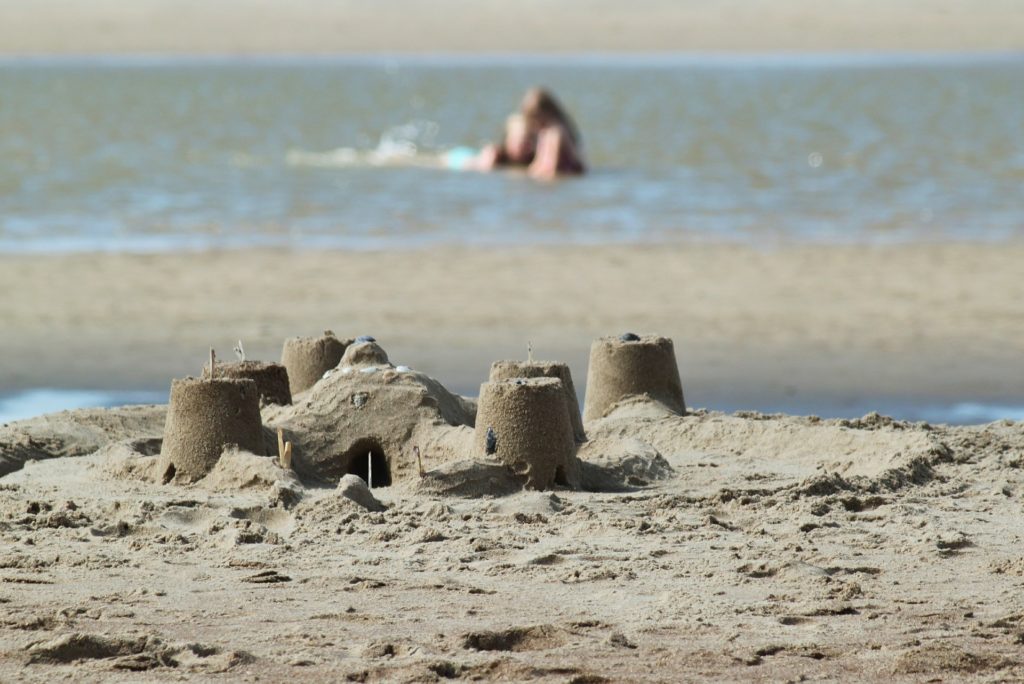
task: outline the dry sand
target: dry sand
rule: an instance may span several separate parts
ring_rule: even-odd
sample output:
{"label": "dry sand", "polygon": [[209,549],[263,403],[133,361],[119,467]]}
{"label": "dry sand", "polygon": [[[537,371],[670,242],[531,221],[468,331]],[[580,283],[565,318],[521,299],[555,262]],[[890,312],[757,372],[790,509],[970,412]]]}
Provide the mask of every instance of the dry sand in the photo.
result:
{"label": "dry sand", "polygon": [[[151,482],[163,417],[161,407],[64,413],[0,428],[0,450],[16,447],[41,459],[0,479],[0,680],[48,682],[65,676],[80,681],[403,681],[484,680],[569,682],[722,680],[1019,681],[1024,675],[1024,561],[1020,529],[1024,424],[949,429],[900,423],[873,416],[845,421],[698,412],[681,418],[644,402],[628,402],[608,417],[586,425],[591,440],[578,453],[602,491],[515,492],[492,466],[439,462],[438,449],[426,450],[426,478],[406,470],[391,488],[373,490],[388,509],[372,513],[330,487],[318,488],[277,467],[272,458],[227,450],[209,477],[190,487]],[[295,420],[296,412],[325,425],[343,408],[352,385],[339,372],[287,411],[264,409],[264,422]],[[367,406],[381,398],[402,402],[406,392],[383,375]],[[436,425],[434,429],[471,435],[468,427]]]}
{"label": "dry sand", "polygon": [[524,358],[529,339],[537,357],[569,362],[580,396],[584,393],[590,342],[599,336],[626,331],[661,333],[674,339],[685,395],[691,406],[754,408],[787,405],[818,413],[821,399],[861,401],[876,409],[887,398],[928,398],[940,404],[979,399],[1017,403],[1024,394],[1019,360],[1024,357],[1024,245],[943,245],[888,247],[805,247],[762,250],[726,245],[563,247],[492,250],[451,248],[387,253],[251,251],[174,255],[0,255],[0,392],[40,386],[115,389],[167,389],[171,378],[198,374],[212,344],[225,359],[240,337],[251,359],[279,360],[284,338],[333,330],[343,337],[374,334],[395,362],[423,370],[461,394],[476,394],[496,358]]}
{"label": "dry sand", "polygon": [[405,0],[387,3],[353,0],[217,0],[134,0],[129,3],[118,0],[0,0],[0,54],[105,54],[130,53],[225,54],[397,52],[732,51],[1003,51],[1024,49],[1024,16],[1018,0],[867,0],[733,0],[713,2],[698,0],[643,0],[627,3],[604,0],[516,0]]}

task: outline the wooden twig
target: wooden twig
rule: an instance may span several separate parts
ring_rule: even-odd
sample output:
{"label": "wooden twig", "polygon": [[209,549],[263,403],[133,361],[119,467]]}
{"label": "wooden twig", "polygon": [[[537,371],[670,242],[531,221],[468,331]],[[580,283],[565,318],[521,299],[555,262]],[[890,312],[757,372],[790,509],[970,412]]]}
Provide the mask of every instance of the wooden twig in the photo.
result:
{"label": "wooden twig", "polygon": [[372,489],[373,485],[372,455],[372,451],[368,453],[368,483],[367,481],[368,488]]}
{"label": "wooden twig", "polygon": [[281,466],[286,469],[291,469],[292,461],[292,444],[290,441],[285,443],[282,461]]}
{"label": "wooden twig", "polygon": [[214,378],[215,374],[215,368],[216,358],[214,349],[211,346],[210,351],[210,381],[212,382]]}
{"label": "wooden twig", "polygon": [[418,473],[421,478],[425,476],[425,472],[423,466],[420,450],[418,446],[414,446],[413,449],[414,455],[416,456],[418,467]]}
{"label": "wooden twig", "polygon": [[283,429],[279,428],[277,429],[278,447],[279,463],[284,467],[285,453],[285,443]]}
{"label": "wooden twig", "polygon": [[237,357],[240,362],[245,362],[246,357],[242,341],[243,340],[239,339],[237,345],[234,349]]}

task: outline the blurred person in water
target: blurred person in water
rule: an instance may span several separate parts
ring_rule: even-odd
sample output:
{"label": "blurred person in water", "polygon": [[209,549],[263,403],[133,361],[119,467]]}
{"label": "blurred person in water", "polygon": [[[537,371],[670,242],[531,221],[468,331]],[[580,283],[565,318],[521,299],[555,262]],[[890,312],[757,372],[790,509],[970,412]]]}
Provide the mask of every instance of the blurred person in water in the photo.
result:
{"label": "blurred person in water", "polygon": [[504,168],[524,168],[531,177],[550,179],[562,175],[582,175],[585,171],[580,138],[577,126],[552,93],[542,88],[532,88],[524,95],[519,112],[510,115],[506,121],[504,134],[501,143],[487,145],[477,155],[460,166],[483,171],[491,171]]}

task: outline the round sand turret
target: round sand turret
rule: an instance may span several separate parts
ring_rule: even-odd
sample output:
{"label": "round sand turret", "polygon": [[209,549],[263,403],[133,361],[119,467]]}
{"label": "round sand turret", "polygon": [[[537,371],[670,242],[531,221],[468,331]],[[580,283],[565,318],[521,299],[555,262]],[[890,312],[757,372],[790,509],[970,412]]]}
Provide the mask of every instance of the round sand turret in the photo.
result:
{"label": "round sand turret", "polygon": [[536,361],[522,361],[502,360],[493,363],[490,370],[489,380],[493,382],[506,379],[545,377],[557,378],[561,381],[575,441],[581,443],[587,441],[580,412],[579,402],[572,379],[570,370],[567,364],[558,362]]}
{"label": "round sand turret", "polygon": [[387,352],[371,338],[365,341],[361,338],[349,344],[339,364],[343,366],[386,366],[390,364]]}
{"label": "round sand turret", "polygon": [[[277,363],[251,360],[237,362],[217,363],[216,372],[217,377],[239,378],[253,380],[256,384],[261,405],[273,404],[282,405],[291,405],[291,395],[287,370],[283,365]],[[209,366],[205,365],[203,371],[203,378],[209,378]]]}
{"label": "round sand turret", "polygon": [[287,339],[284,344],[281,363],[287,370],[290,393],[294,395],[308,389],[321,379],[326,371],[335,368],[341,360],[349,341],[339,340],[332,332],[326,331],[324,335],[319,337],[295,337]]}
{"label": "round sand turret", "polygon": [[534,489],[549,489],[555,485],[578,486],[579,466],[575,456],[574,438],[562,384],[557,378],[537,378],[502,380],[483,383],[481,387],[474,437],[474,450],[479,457],[496,458],[511,468],[526,487]]}
{"label": "round sand turret", "polygon": [[654,335],[639,336],[628,333],[621,336],[599,338],[592,343],[590,356],[585,404],[583,417],[586,422],[601,418],[616,404],[627,397],[645,395],[661,403],[674,412],[684,415],[686,408],[672,340]]}
{"label": "round sand turret", "polygon": [[214,380],[193,378],[177,379],[172,382],[158,471],[165,482],[175,479],[191,482],[200,479],[209,473],[218,460],[225,445],[233,444],[257,454],[263,454],[264,444],[257,386],[253,380],[247,379],[218,377]]}

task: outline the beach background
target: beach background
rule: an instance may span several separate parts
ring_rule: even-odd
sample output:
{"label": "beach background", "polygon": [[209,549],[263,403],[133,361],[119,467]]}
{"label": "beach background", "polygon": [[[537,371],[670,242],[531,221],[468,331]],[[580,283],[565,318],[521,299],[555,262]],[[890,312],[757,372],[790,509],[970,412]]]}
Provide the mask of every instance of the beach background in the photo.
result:
{"label": "beach background", "polygon": [[[454,390],[473,396],[494,359],[535,355],[570,362],[582,396],[589,343],[597,336],[630,330],[658,332],[674,338],[688,403],[695,406],[848,417],[877,410],[903,418],[966,423],[1024,417],[1024,288],[1020,276],[1024,245],[1024,16],[1017,2],[734,2],[544,3],[446,2],[139,2],[0,2],[0,421],[75,406],[165,400],[170,378],[197,373],[210,345],[226,356],[240,338],[252,358],[278,359],[283,338],[333,329],[341,335],[374,334],[396,359],[437,377]],[[526,86],[551,86],[579,121],[592,174],[547,185],[512,174],[481,175],[444,169],[446,151],[491,140]]]}
{"label": "beach background", "polygon": [[[1024,373],[1024,28],[1020,0],[506,2],[275,0],[0,0],[0,681],[17,681],[495,681],[585,682],[746,681],[1024,681]],[[543,413],[451,396],[476,395],[495,359],[565,360],[583,400],[591,340],[628,331],[672,337],[688,412],[633,395],[585,424],[585,443],[553,394]],[[253,412],[167,406],[171,379],[199,374],[212,346],[227,361],[241,339],[250,359],[279,360],[284,338],[330,331],[380,341],[351,348],[340,369],[280,406]],[[494,139],[526,87],[548,85],[578,120],[591,171],[584,177],[541,183],[516,173],[479,174],[448,169],[447,154]],[[552,490],[522,490],[522,475],[554,478]],[[229,385],[195,381],[193,399]],[[204,434],[213,446],[197,473]]]}

